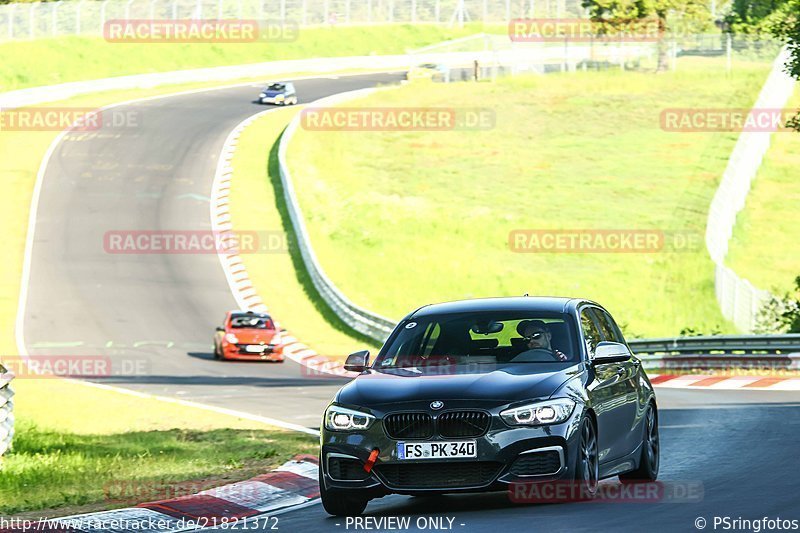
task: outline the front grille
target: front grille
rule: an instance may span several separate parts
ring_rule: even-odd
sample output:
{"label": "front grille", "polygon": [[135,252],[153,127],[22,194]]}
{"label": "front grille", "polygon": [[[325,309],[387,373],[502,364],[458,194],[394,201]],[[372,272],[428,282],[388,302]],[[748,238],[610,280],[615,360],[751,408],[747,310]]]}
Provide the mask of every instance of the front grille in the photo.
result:
{"label": "front grille", "polygon": [[[249,344],[236,344],[237,348],[239,349],[239,353],[244,354],[251,355],[255,356],[260,354],[256,352],[250,352],[246,349]],[[274,345],[263,345],[263,354],[271,354],[274,349]]]}
{"label": "front grille", "polygon": [[366,479],[370,475],[364,469],[361,461],[349,458],[335,457],[328,458],[328,473],[331,478],[335,480],[350,481],[358,481]]}
{"label": "front grille", "polygon": [[490,421],[490,417],[488,413],[477,411],[460,411],[458,412],[446,412],[439,416],[437,420],[438,428],[438,433],[443,437],[449,438],[476,437],[483,435],[488,429]]}
{"label": "front grille", "polygon": [[560,456],[558,452],[554,450],[549,450],[538,452],[521,455],[513,464],[509,471],[512,475],[523,476],[529,476],[553,474],[557,472],[561,467]]}
{"label": "front grille", "polygon": [[425,413],[397,413],[388,415],[384,420],[384,427],[388,436],[394,439],[418,439],[429,438],[433,436],[433,424],[431,416]]}
{"label": "front grille", "polygon": [[395,488],[423,489],[440,488],[467,488],[484,486],[492,482],[499,472],[502,465],[496,462],[423,462],[406,464],[398,463],[376,465],[375,470],[385,481],[388,486]]}

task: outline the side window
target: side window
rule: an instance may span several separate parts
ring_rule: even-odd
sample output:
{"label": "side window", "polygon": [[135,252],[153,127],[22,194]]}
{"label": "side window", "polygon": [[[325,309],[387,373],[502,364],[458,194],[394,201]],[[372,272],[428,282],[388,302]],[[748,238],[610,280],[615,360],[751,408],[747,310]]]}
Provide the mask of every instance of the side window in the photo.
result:
{"label": "side window", "polygon": [[581,317],[581,326],[586,343],[588,353],[590,357],[594,357],[595,349],[598,343],[603,339],[593,319],[589,308],[584,308],[581,312],[580,319]]}
{"label": "side window", "polygon": [[599,309],[594,309],[599,324],[606,340],[625,344],[624,339],[619,329],[611,316],[606,312]]}

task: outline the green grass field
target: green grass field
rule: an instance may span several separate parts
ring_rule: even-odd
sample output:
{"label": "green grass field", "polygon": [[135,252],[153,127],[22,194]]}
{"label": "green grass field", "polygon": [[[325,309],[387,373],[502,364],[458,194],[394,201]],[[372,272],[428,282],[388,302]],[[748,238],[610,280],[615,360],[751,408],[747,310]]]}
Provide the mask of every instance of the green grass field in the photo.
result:
{"label": "green grass field", "polygon": [[300,108],[285,108],[266,114],[245,129],[240,137],[232,163],[233,177],[231,182],[230,205],[231,221],[236,230],[279,232],[290,242],[289,253],[243,254],[242,257],[253,285],[265,301],[271,313],[295,336],[321,354],[341,358],[352,352],[365,347],[376,348],[374,341],[357,337],[346,325],[342,324],[321,299],[307,275],[293,241],[293,233],[284,202],[277,162],[277,143],[281,132]]}
{"label": "green grass field", "polygon": [[[157,498],[178,481],[182,490],[192,489],[195,480],[205,480],[200,491],[212,485],[247,478],[267,470],[301,451],[315,451],[314,438],[273,429],[263,424],[153,400],[145,400],[111,391],[94,389],[56,379],[19,379],[14,382],[17,429],[13,450],[3,458],[0,473],[0,514],[59,515],[110,508]],[[6,193],[0,197],[0,207],[5,234],[6,260],[0,263],[0,354],[16,354],[14,327],[30,203],[37,172],[47,148],[59,133],[54,131],[26,132],[0,131],[0,174],[6,179]],[[206,83],[143,90],[119,91],[84,96],[48,105],[93,108],[125,100],[210,86]],[[108,502],[107,494],[111,480],[137,484],[145,491],[135,492],[127,502],[118,495]]]}
{"label": "green grass field", "polygon": [[[196,68],[255,63],[277,60],[338,56],[380,54],[401,54],[411,49],[487,30],[480,25],[472,24],[459,29],[433,25],[396,25],[365,27],[308,28],[300,30],[297,40],[288,42],[262,43],[187,44],[183,43],[110,43],[99,37],[64,37],[26,41],[15,41],[0,44],[0,55],[3,59],[3,67],[0,71],[0,92],[29,87],[108,77]],[[504,28],[494,29],[503,33]]]}
{"label": "green grass field", "polygon": [[4,457],[0,471],[0,514],[24,514],[28,516],[61,516],[77,512],[118,507],[166,498],[177,491],[181,495],[248,478],[268,471],[299,453],[317,453],[317,442],[313,436],[276,429],[261,423],[153,399],[132,396],[57,379],[19,379],[14,383],[19,395],[16,403],[17,431],[13,451]]}
{"label": "green grass field", "polygon": [[[660,127],[660,111],[672,107],[750,107],[770,70],[767,63],[736,62],[732,75],[725,75],[718,60],[682,59],[676,72],[658,74],[609,71],[513,78],[481,83],[411,85],[373,95],[358,102],[362,106],[435,106],[491,109],[496,115],[496,127],[485,131],[327,132],[300,130],[290,150],[290,163],[315,249],[330,277],[354,302],[396,319],[420,304],[462,298],[525,293],[590,297],[608,306],[625,325],[628,336],[674,335],[687,326],[704,332],[733,330],[720,314],[713,292],[713,267],[703,244],[707,209],[736,139],[736,134],[664,132]],[[590,229],[657,230],[690,234],[696,244],[690,253],[514,253],[508,248],[509,233],[518,229]]]}
{"label": "green grass field", "polygon": [[[800,275],[800,256],[797,252],[800,232],[797,222],[797,207],[800,203],[800,184],[797,171],[800,166],[800,132],[780,132],[773,135],[773,143],[753,184],[744,209],[738,215],[726,262],[738,275],[751,281],[756,287],[782,294],[794,287],[794,279]],[[800,109],[800,87],[787,107],[791,109]]]}

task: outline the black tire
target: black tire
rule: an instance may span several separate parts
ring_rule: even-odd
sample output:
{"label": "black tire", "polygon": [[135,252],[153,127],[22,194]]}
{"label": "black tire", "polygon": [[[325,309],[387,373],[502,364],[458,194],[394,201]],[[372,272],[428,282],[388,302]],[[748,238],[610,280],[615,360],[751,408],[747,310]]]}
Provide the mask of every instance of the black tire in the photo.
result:
{"label": "black tire", "polygon": [[320,466],[319,473],[319,483],[321,500],[324,508],[327,513],[334,516],[344,517],[351,516],[358,516],[363,513],[369,501],[368,497],[360,495],[357,490],[339,491],[326,489],[322,477],[322,469]]}
{"label": "black tire", "polygon": [[638,469],[619,475],[620,481],[624,483],[649,482],[656,481],[658,475],[660,462],[660,447],[658,427],[658,419],[656,410],[652,404],[648,406],[644,421],[644,428],[642,449]]}
{"label": "black tire", "polygon": [[576,460],[576,467],[574,473],[574,480],[580,495],[579,499],[585,500],[594,498],[597,492],[597,487],[599,479],[599,462],[597,438],[597,431],[592,420],[587,417],[581,425],[579,445]]}

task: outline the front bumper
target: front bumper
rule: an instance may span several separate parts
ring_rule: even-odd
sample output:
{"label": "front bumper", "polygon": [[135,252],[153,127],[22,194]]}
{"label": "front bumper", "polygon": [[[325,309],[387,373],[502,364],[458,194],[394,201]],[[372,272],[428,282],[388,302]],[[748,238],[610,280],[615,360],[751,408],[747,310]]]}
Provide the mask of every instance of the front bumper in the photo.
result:
{"label": "front bumper", "polygon": [[269,361],[282,362],[284,358],[280,345],[252,345],[262,347],[263,351],[254,353],[247,350],[247,344],[234,344],[225,342],[223,345],[223,355],[225,359],[249,360],[258,361]]}
{"label": "front bumper", "polygon": [[[536,427],[509,427],[498,417],[502,407],[485,409],[491,416],[488,430],[480,437],[450,438],[435,437],[420,440],[442,442],[476,440],[477,457],[466,459],[435,459],[411,460],[398,458],[397,442],[417,442],[421,439],[391,439],[384,428],[382,413],[371,412],[379,418],[364,432],[343,432],[327,430],[323,426],[321,433],[321,465],[322,479],[328,490],[357,490],[372,497],[378,497],[389,493],[406,494],[419,494],[508,490],[512,484],[554,481],[573,478],[580,434],[578,430],[583,411],[577,407],[570,418],[562,424]],[[370,472],[364,471],[364,466],[374,448],[379,450],[376,463]],[[393,409],[392,412],[409,411],[414,409]],[[527,468],[519,468],[524,463]]]}

